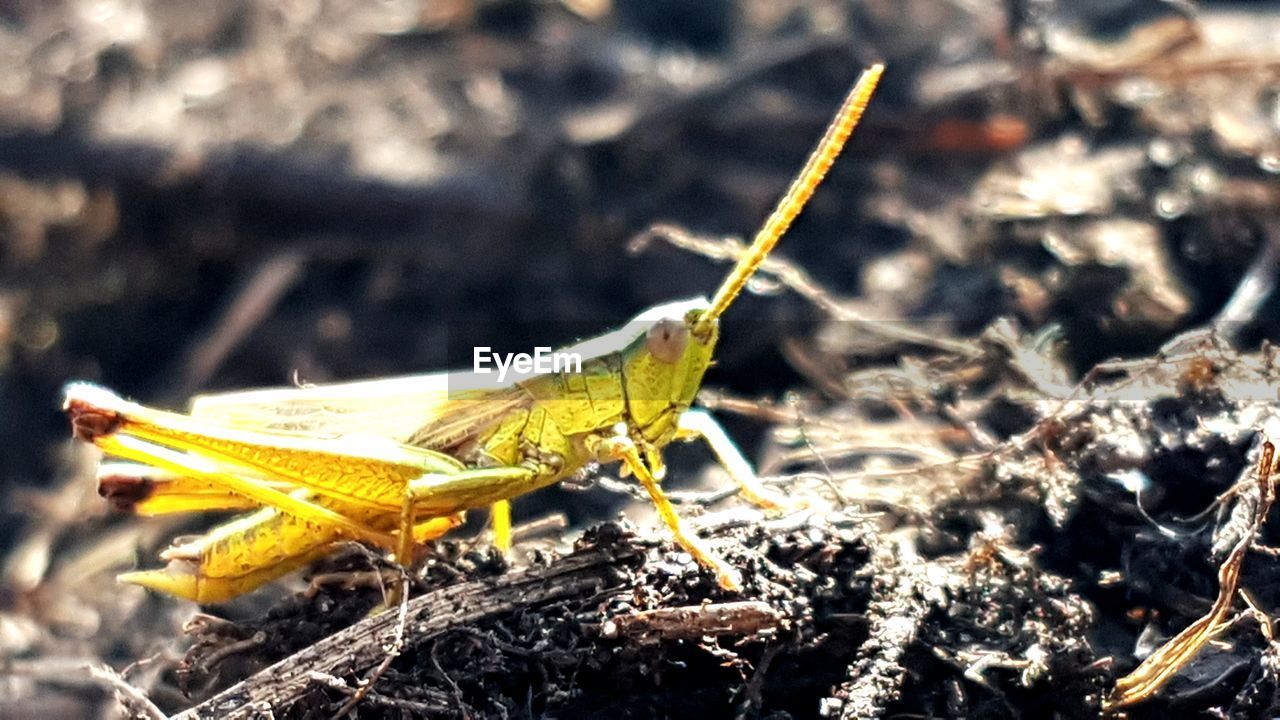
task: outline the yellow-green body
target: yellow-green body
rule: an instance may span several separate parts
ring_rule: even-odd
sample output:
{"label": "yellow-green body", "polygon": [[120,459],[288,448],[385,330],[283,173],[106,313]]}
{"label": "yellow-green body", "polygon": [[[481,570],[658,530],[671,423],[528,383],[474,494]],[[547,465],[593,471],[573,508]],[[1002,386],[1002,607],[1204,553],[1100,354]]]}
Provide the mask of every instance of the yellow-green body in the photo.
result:
{"label": "yellow-green body", "polygon": [[[652,308],[620,330],[562,350],[582,356],[581,370],[538,374],[489,389],[472,389],[473,378],[464,373],[213,395],[195,399],[191,417],[205,425],[175,431],[176,417],[147,423],[151,438],[172,444],[194,443],[244,459],[262,455],[280,458],[286,437],[338,430],[322,464],[293,462],[307,477],[306,501],[330,509],[366,526],[391,533],[399,521],[397,510],[408,485],[421,482],[414,506],[417,542],[437,536],[447,528],[430,522],[550,486],[599,459],[594,441],[624,429],[654,467],[661,467],[660,451],[676,437],[679,417],[689,409],[710,363],[716,339],[715,325],[700,338],[686,331],[707,301],[695,300]],[[126,576],[201,602],[218,602],[238,596],[313,561],[353,535],[342,527],[271,507],[265,507],[164,552],[169,568]],[[403,398],[421,397],[423,404],[417,431],[404,432],[416,422],[404,417],[405,408],[381,408],[380,419],[397,418],[397,435],[374,428],[378,437],[417,449],[417,457],[363,481],[359,454],[352,450],[364,436],[360,421],[378,406],[379,388],[403,387]],[[165,500],[184,512],[195,509],[193,502],[175,503],[174,497],[199,481],[171,476],[172,485],[154,482],[149,496],[134,506],[142,514],[165,512]],[[685,339],[660,346],[682,350],[670,362],[651,353],[653,328],[675,328]],[[526,467],[532,471],[518,478],[458,478],[465,468]],[[351,409],[347,396],[360,396],[364,384],[371,410]],[[432,391],[415,393],[411,388],[430,378]],[[275,472],[254,479],[262,484],[280,480]],[[225,508],[225,496],[215,496],[209,509]],[[262,435],[250,440],[240,436],[245,429]],[[436,490],[427,489],[435,480],[446,485]]]}

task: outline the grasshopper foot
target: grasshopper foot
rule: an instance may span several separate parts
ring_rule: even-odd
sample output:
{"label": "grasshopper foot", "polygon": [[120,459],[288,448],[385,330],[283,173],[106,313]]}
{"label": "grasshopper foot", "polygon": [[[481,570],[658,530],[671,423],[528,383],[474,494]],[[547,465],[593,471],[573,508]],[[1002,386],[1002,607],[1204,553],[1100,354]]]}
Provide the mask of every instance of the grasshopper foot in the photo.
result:
{"label": "grasshopper foot", "polygon": [[742,588],[742,579],[741,575],[737,570],[718,558],[712,557],[709,562],[704,559],[704,564],[710,564],[716,575],[717,580],[722,589],[732,592],[741,592]]}
{"label": "grasshopper foot", "polygon": [[779,515],[786,515],[809,508],[810,504],[806,499],[786,496],[761,487],[750,487],[742,485],[740,491],[740,495],[749,502],[772,514]]}

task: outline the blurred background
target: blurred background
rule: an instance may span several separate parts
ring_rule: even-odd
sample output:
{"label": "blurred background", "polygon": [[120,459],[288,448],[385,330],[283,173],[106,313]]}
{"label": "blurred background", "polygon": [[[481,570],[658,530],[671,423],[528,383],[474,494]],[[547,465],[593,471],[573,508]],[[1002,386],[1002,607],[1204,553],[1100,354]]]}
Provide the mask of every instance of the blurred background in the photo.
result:
{"label": "blurred background", "polygon": [[[711,237],[751,236],[864,65],[886,61],[886,79],[852,145],[778,251],[868,320],[919,326],[937,337],[973,335],[1000,316],[1061,339],[1077,374],[1102,358],[1149,354],[1180,330],[1212,322],[1247,348],[1277,337],[1276,302],[1269,296],[1280,240],[1280,10],[1275,4],[1137,0],[480,0],[292,1],[0,0],[0,528],[5,560],[0,588],[0,652],[10,657],[57,653],[139,658],[153,640],[102,635],[104,610],[73,590],[109,587],[112,573],[154,553],[174,529],[113,519],[93,490],[89,456],[73,444],[59,406],[64,382],[91,379],[141,402],[180,409],[193,392],[419,372],[469,364],[475,344],[515,353],[608,330],[655,303],[711,292],[725,265],[657,242],[631,253],[630,240],[659,220]],[[725,317],[722,352],[707,385],[752,398],[817,387],[837,369],[810,349],[816,311],[790,293],[747,295]],[[608,515],[625,497],[579,492],[517,504],[521,518],[554,506],[575,521]],[[840,356],[853,364],[894,352],[849,332]],[[750,452],[762,429],[741,420],[730,428]]]}

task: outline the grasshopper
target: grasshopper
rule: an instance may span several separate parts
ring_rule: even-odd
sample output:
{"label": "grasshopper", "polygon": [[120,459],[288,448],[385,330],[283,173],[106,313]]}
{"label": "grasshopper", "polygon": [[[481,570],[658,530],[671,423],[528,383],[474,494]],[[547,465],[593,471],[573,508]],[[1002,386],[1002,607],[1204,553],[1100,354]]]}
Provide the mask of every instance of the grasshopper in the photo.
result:
{"label": "grasshopper", "polygon": [[645,488],[677,543],[731,591],[742,587],[739,573],[687,530],[659,484],[665,473],[661,450],[672,441],[703,438],[749,502],[774,510],[790,503],[763,486],[744,457],[709,413],[691,407],[718,340],[719,320],[807,202],[857,126],[884,69],[876,64],[863,72],[803,168],[710,301],[699,299],[664,304],[643,312],[625,327],[569,348],[583,358],[579,369],[518,377],[496,387],[460,389],[462,373],[440,373],[313,386],[231,392],[195,397],[188,415],[143,407],[89,383],[70,383],[64,393],[75,436],[126,462],[103,463],[98,472],[99,492],[119,506],[147,515],[210,510],[255,510],[197,538],[171,546],[162,553],[166,568],[125,573],[118,579],[203,603],[223,602],[253,590],[328,553],[339,542],[359,539],[394,553],[397,563],[410,565],[415,547],[456,527],[466,511],[492,506],[497,546],[510,545],[509,499],[558,482],[593,463],[617,462]]}

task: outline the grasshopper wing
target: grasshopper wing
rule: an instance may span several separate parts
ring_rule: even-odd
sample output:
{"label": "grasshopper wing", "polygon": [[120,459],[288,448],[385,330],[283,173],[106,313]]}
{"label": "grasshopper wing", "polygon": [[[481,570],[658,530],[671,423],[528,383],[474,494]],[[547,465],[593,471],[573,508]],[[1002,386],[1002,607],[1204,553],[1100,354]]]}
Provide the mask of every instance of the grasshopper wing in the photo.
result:
{"label": "grasshopper wing", "polygon": [[374,435],[431,449],[435,443],[419,431],[447,416],[454,427],[464,427],[464,436],[479,432],[514,411],[532,404],[532,398],[517,385],[485,389],[468,388],[451,373],[443,372],[361,381],[286,388],[276,388],[201,395],[192,400],[191,416],[249,429],[287,431],[337,435]]}

